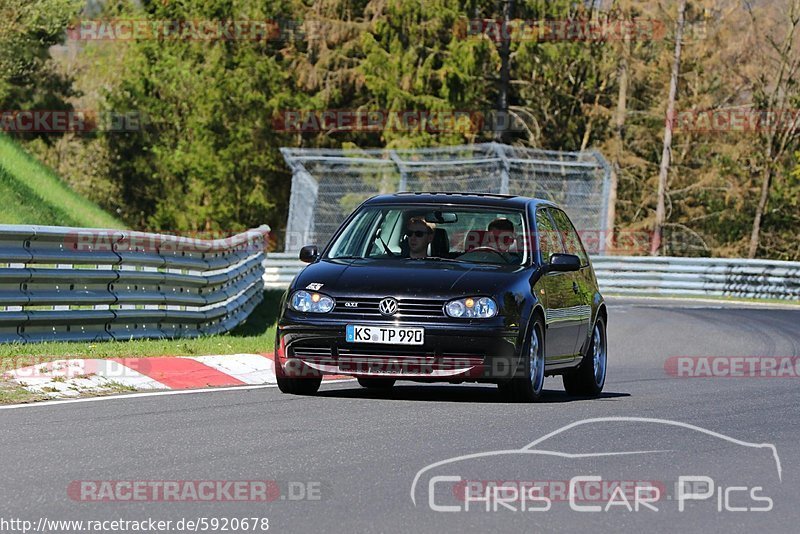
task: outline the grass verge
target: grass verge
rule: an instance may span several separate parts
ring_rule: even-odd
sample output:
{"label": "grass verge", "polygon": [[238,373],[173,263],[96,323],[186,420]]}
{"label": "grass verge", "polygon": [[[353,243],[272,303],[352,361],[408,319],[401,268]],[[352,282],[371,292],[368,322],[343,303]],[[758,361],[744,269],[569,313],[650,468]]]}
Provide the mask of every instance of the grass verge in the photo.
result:
{"label": "grass verge", "polygon": [[36,160],[15,142],[7,136],[0,134],[0,194],[4,200],[3,207],[0,211],[0,223],[9,224],[28,224],[93,227],[119,229],[125,228],[124,224],[92,202],[76,193],[50,169]]}
{"label": "grass verge", "polygon": [[[192,339],[115,341],[91,343],[58,342],[48,343],[10,344],[0,345],[0,371],[4,372],[30,365],[61,359],[84,358],[143,358],[148,357],[218,355],[244,353],[270,353],[274,347],[275,326],[282,291],[265,291],[263,301],[255,308],[246,321],[230,332],[222,335],[208,336]],[[12,382],[0,380],[0,404],[18,403],[42,400],[44,396],[31,393]]]}

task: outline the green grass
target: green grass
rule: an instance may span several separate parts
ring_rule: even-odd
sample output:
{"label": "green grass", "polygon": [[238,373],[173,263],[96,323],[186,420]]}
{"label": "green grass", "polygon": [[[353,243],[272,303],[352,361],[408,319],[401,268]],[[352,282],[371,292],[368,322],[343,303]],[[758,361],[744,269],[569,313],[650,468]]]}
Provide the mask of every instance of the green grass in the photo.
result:
{"label": "green grass", "polygon": [[9,224],[29,224],[107,228],[119,229],[126,227],[123,223],[74,191],[50,169],[38,162],[7,136],[0,134],[0,196],[2,200],[0,212],[0,223]]}
{"label": "green grass", "polygon": [[20,386],[14,383],[4,382],[0,382],[0,404],[15,404],[44,400],[48,399],[46,395],[33,393],[26,390]]}
{"label": "green grass", "polygon": [[137,358],[167,356],[220,355],[242,353],[265,353],[273,351],[275,327],[281,291],[266,291],[263,300],[253,311],[246,321],[230,332],[222,335],[209,336],[192,339],[115,341],[91,343],[56,342],[48,343],[8,344],[0,345],[0,373],[28,365],[65,358],[111,358],[120,357]]}

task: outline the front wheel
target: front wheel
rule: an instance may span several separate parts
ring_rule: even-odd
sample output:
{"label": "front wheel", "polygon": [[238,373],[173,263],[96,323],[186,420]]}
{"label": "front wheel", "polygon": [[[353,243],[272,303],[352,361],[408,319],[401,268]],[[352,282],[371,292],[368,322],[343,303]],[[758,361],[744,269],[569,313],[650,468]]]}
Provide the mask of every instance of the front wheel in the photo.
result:
{"label": "front wheel", "polygon": [[289,394],[302,395],[313,395],[318,391],[321,384],[321,377],[315,378],[277,378],[278,387],[281,392]]}
{"label": "front wheel", "polygon": [[321,384],[322,378],[319,373],[299,362],[298,365],[293,365],[289,372],[283,369],[280,363],[276,360],[275,365],[276,379],[279,390],[284,393],[299,395],[313,395],[318,391]]}
{"label": "front wheel", "polygon": [[578,368],[563,375],[563,382],[566,392],[575,396],[595,397],[601,393],[605,383],[607,363],[607,347],[606,326],[603,317],[598,317],[593,330],[591,343]]}
{"label": "front wheel", "polygon": [[536,402],[541,398],[545,376],[544,340],[542,320],[537,317],[532,325],[529,338],[523,348],[523,359],[514,377],[509,382],[500,385],[501,391],[509,395],[514,402]]}

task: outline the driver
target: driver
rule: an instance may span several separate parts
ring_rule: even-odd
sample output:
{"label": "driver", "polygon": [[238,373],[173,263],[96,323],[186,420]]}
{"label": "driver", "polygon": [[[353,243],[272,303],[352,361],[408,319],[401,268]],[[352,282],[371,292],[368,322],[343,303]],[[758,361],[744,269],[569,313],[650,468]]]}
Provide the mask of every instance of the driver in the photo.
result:
{"label": "driver", "polygon": [[503,253],[509,253],[510,248],[515,244],[516,238],[514,224],[507,218],[502,217],[494,220],[489,224],[487,229],[493,240],[493,248]]}
{"label": "driver", "polygon": [[406,227],[406,233],[408,237],[409,251],[410,258],[423,258],[427,257],[428,248],[433,240],[435,225],[427,221],[421,217],[412,217],[409,221]]}

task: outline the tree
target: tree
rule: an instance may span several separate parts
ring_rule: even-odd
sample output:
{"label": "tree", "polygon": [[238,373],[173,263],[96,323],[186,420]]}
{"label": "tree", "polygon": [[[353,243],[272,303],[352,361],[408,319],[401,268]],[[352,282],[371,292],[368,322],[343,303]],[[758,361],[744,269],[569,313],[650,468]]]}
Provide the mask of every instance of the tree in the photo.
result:
{"label": "tree", "polygon": [[[762,106],[765,113],[782,115],[788,112],[788,105],[800,101],[798,78],[800,67],[800,32],[797,27],[800,23],[800,1],[794,0],[788,7],[788,16],[776,24],[768,20],[764,21],[751,4],[745,4],[752,21],[753,32],[763,32],[767,43],[762,43],[761,51],[766,60],[752,83],[755,102]],[[790,118],[788,123],[784,120],[774,127],[767,125],[761,129],[759,138],[763,155],[761,166],[761,184],[758,202],[752,224],[752,230],[748,250],[748,258],[754,258],[758,252],[762,225],[775,175],[781,172],[781,165],[787,165],[786,159],[791,155],[800,139],[800,119]]]}
{"label": "tree", "polygon": [[[511,53],[510,44],[510,39],[504,38],[499,44],[500,70],[500,76],[498,88],[498,96],[496,109],[501,117],[507,116],[509,108],[508,101],[508,96],[510,88],[510,59]],[[502,21],[501,23],[503,30],[501,35],[508,35],[509,31],[509,24],[514,14],[514,0],[504,0],[502,12]],[[494,138],[500,142],[505,142],[508,137],[507,132],[502,129],[498,129]]]}
{"label": "tree", "polygon": [[[108,136],[112,159],[111,176],[118,182],[125,201],[123,216],[130,224],[160,230],[218,230],[233,232],[271,220],[283,220],[290,181],[278,149],[285,141],[272,128],[272,117],[278,109],[291,106],[293,99],[288,73],[279,62],[279,41],[242,39],[206,41],[177,39],[133,41],[124,56],[121,72],[122,80],[108,97],[108,107],[118,111],[136,110],[148,119],[140,131],[128,134]],[[290,3],[274,2],[268,5],[255,1],[210,0],[191,6],[174,3],[146,2],[143,15],[156,19],[179,20],[274,20],[292,10]]]}
{"label": "tree", "polygon": [[[440,112],[464,111],[479,114],[492,108],[487,99],[492,92],[493,80],[486,79],[497,63],[496,50],[488,40],[468,37],[463,31],[467,14],[458,1],[410,2],[399,0],[357,2],[334,0],[314,4],[304,12],[306,39],[295,44],[287,53],[300,90],[309,96],[306,106],[313,111],[336,110]],[[340,146],[347,142],[364,147],[388,146],[403,147],[471,142],[483,134],[474,129],[480,124],[464,124],[438,131],[396,128],[392,124],[376,131],[360,131],[356,129],[331,130],[302,136],[301,142],[324,146]]]}
{"label": "tree", "polygon": [[70,19],[79,12],[82,3],[78,0],[4,0],[0,5],[0,110],[41,109],[51,110],[68,108],[65,100],[71,93],[71,80],[56,70],[49,54],[49,48],[63,40],[64,31]]}
{"label": "tree", "polygon": [[675,102],[680,66],[681,44],[685,21],[686,0],[680,0],[678,8],[678,18],[676,27],[674,60],[671,73],[669,91],[666,110],[667,122],[664,133],[664,139],[659,174],[656,216],[651,251],[651,255],[657,255],[661,245],[665,213],[665,198],[672,146],[672,119],[675,115]]}

